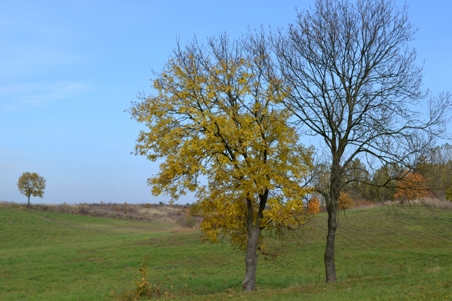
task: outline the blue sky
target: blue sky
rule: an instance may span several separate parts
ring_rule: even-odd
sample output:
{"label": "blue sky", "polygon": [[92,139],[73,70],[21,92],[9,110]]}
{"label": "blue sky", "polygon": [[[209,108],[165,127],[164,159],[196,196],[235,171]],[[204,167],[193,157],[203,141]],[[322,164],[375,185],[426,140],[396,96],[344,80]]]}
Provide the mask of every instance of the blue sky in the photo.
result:
{"label": "blue sky", "polygon": [[[137,203],[167,201],[165,196],[153,197],[146,182],[147,178],[158,173],[158,163],[149,162],[143,157],[131,155],[136,137],[141,127],[124,112],[139,92],[152,93],[150,86],[151,69],[160,70],[168,58],[178,39],[184,44],[192,40],[195,34],[199,41],[226,31],[233,39],[250,29],[267,26],[284,28],[295,19],[296,7],[300,10],[307,9],[315,1],[237,1],[233,0],[225,1],[92,1],[12,1],[0,0],[0,200],[26,203],[26,197],[20,194],[16,186],[18,177],[25,171],[36,172],[48,179],[44,199],[31,199],[36,203],[126,202]],[[424,63],[424,87],[437,94],[443,91],[452,91],[452,0],[408,1],[410,21],[420,29],[412,46],[417,49],[420,64]],[[193,196],[188,196],[179,203],[193,202]]]}

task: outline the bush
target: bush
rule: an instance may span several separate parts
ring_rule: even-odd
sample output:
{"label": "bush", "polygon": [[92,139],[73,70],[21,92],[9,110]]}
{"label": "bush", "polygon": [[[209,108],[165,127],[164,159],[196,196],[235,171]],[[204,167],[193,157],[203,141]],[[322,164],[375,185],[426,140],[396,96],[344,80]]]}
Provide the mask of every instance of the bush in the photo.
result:
{"label": "bush", "polygon": [[82,215],[88,215],[90,212],[88,205],[84,204],[79,204],[78,207],[78,213]]}
{"label": "bush", "polygon": [[195,226],[197,222],[195,218],[193,216],[187,215],[189,216],[185,216],[178,219],[177,222],[180,226],[185,228],[189,228],[193,229]]}
{"label": "bush", "polygon": [[354,203],[353,200],[349,194],[344,192],[341,192],[340,195],[338,202],[339,208],[344,210],[352,207]]}
{"label": "bush", "polygon": [[147,254],[143,259],[139,269],[140,276],[135,282],[135,288],[132,290],[126,291],[122,293],[117,296],[113,296],[114,299],[120,301],[150,300],[150,299],[163,297],[168,298],[174,298],[173,294],[168,291],[163,289],[162,286],[163,283],[157,281],[153,283],[150,281],[148,272],[147,261],[149,257]]}
{"label": "bush", "polygon": [[309,214],[315,214],[320,212],[320,201],[316,196],[312,196],[308,202],[307,209]]}

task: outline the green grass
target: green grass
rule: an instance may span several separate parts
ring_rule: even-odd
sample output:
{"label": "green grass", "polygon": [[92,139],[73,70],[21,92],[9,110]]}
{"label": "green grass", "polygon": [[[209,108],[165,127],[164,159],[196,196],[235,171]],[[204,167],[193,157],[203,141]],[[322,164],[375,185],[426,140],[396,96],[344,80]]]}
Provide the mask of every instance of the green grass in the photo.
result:
{"label": "green grass", "polygon": [[18,208],[0,207],[0,300],[107,300],[112,293],[117,294],[134,288],[134,281],[139,275],[138,269],[144,256],[149,253],[148,263],[151,281],[163,282],[162,286],[170,291],[179,300],[443,300],[452,299],[452,211],[419,207],[409,208],[381,208],[348,210],[345,217],[341,212],[336,245],[336,262],[338,282],[332,285],[324,283],[323,255],[326,231],[326,215],[322,214],[313,222],[313,229],[305,232],[296,245],[292,242],[276,246],[282,255],[272,262],[261,258],[258,264],[258,292],[249,294],[241,293],[241,282],[244,275],[244,255],[230,247],[227,242],[215,245],[200,242],[200,232],[173,233],[174,224],[120,220],[73,215],[60,214]]}

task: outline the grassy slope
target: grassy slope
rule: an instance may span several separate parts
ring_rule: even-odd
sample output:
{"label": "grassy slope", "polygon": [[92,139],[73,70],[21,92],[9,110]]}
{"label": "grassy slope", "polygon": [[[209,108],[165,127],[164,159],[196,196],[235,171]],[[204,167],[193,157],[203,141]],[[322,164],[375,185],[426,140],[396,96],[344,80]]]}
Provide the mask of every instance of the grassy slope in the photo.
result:
{"label": "grassy slope", "polygon": [[299,247],[289,244],[283,246],[285,255],[273,261],[260,261],[258,265],[258,280],[259,292],[251,294],[240,293],[241,281],[244,274],[244,255],[232,249],[227,243],[216,245],[199,243],[199,232],[171,233],[172,224],[129,221],[60,214],[0,207],[0,300],[105,300],[112,290],[118,292],[133,288],[133,281],[138,275],[138,267],[145,254],[150,254],[148,262],[152,279],[163,281],[166,288],[173,286],[172,292],[179,297],[183,291],[189,294],[185,300],[299,300],[446,300],[452,297],[452,211],[420,208],[386,210],[382,208],[347,211],[346,217],[341,214],[336,247],[336,257],[339,282],[333,285],[324,284],[323,254],[326,218],[323,213],[314,222],[314,229],[306,233]]}

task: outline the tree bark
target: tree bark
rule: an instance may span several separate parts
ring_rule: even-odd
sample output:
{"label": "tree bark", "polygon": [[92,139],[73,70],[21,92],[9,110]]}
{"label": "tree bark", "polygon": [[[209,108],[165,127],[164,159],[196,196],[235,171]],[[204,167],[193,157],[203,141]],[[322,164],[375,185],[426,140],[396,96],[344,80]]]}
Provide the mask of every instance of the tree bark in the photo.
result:
{"label": "tree bark", "polygon": [[246,266],[246,271],[244,279],[242,283],[243,288],[245,292],[255,291],[257,287],[256,281],[257,259],[258,261],[257,252],[257,247],[261,231],[260,222],[263,217],[263,213],[268,197],[268,189],[266,189],[264,194],[259,195],[259,208],[256,215],[256,220],[254,220],[254,212],[251,199],[247,198],[247,224],[248,238],[246,256],[245,260]]}
{"label": "tree bark", "polygon": [[337,227],[337,207],[332,204],[327,208],[328,214],[328,231],[326,248],[324,256],[325,269],[326,273],[326,282],[336,282],[337,278],[336,276],[335,261],[335,234]]}
{"label": "tree bark", "polygon": [[257,259],[257,245],[261,230],[257,225],[248,230],[249,234],[248,239],[246,255],[245,261],[246,265],[246,273],[244,279],[242,283],[243,288],[245,292],[255,291],[257,287],[256,282]]}
{"label": "tree bark", "polygon": [[30,194],[28,197],[28,204],[27,206],[29,209],[30,205]]}
{"label": "tree bark", "polygon": [[329,283],[335,282],[337,281],[335,265],[335,234],[338,226],[337,221],[338,201],[340,196],[341,186],[344,172],[343,168],[340,164],[340,154],[334,154],[331,173],[329,201],[327,202],[328,222],[328,230],[326,247],[324,257],[325,268],[326,274],[326,282]]}

